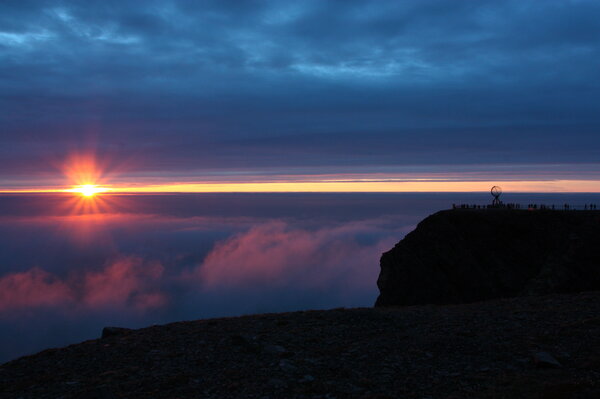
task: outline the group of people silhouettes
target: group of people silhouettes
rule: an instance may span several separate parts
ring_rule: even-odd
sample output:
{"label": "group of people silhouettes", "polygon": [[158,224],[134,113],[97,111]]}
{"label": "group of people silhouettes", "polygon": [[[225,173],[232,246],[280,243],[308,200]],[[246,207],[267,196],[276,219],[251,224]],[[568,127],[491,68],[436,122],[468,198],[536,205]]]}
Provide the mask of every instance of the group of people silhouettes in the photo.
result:
{"label": "group of people silhouettes", "polygon": [[[525,209],[532,210],[575,210],[579,209],[588,210],[597,210],[596,204],[586,204],[582,206],[574,206],[566,203],[561,206],[550,205],[530,203],[526,207]],[[521,205],[516,203],[504,203],[500,202],[499,204],[488,205],[470,204],[452,204],[452,209],[521,209]]]}

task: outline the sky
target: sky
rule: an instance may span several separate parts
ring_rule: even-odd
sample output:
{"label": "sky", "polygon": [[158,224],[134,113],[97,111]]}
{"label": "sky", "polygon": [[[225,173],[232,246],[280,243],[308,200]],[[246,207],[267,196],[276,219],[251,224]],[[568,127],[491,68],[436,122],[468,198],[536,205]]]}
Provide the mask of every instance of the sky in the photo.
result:
{"label": "sky", "polygon": [[[437,1],[171,1],[62,1],[2,0],[0,10],[0,191],[32,191],[64,189],[76,184],[102,184],[123,191],[483,191],[495,182],[512,191],[600,191],[599,130],[600,3],[591,0]],[[94,179],[83,179],[89,172],[72,173],[86,163],[94,172]]]}

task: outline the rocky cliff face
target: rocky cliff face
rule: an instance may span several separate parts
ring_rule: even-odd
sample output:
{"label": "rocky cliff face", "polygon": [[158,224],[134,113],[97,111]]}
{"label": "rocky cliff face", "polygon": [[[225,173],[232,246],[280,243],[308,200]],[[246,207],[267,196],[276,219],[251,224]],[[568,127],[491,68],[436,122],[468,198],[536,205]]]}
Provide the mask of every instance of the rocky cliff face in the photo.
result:
{"label": "rocky cliff face", "polygon": [[441,304],[464,303],[503,297],[600,290],[600,211],[536,211],[495,209],[491,210],[467,210],[459,209],[439,212],[428,217],[392,249],[381,256],[381,271],[377,282],[380,292],[375,306],[391,306],[425,304]]}

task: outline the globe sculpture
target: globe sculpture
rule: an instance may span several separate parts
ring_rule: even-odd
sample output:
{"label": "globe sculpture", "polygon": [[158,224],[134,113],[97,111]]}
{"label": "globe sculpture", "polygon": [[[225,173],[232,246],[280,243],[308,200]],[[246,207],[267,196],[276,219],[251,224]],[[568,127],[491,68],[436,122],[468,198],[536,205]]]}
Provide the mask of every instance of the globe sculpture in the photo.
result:
{"label": "globe sculpture", "polygon": [[492,204],[494,206],[500,206],[501,204],[501,202],[499,198],[502,193],[502,191],[501,187],[497,186],[493,186],[491,189],[491,193],[494,198]]}

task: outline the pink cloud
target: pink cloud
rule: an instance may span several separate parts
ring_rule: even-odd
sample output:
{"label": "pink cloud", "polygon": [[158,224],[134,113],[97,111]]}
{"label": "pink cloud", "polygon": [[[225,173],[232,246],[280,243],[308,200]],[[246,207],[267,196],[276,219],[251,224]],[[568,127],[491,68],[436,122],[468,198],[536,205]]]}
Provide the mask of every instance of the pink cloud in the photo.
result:
{"label": "pink cloud", "polygon": [[73,300],[73,292],[67,284],[48,272],[38,268],[34,268],[25,272],[10,274],[0,279],[0,311],[2,311],[16,308],[29,307],[52,306],[68,302]]}
{"label": "pink cloud", "polygon": [[387,234],[382,220],[374,219],[312,230],[290,225],[282,221],[274,221],[258,225],[217,243],[201,263],[191,273],[181,272],[179,278],[165,275],[165,269],[160,263],[133,256],[121,256],[100,269],[86,270],[84,265],[78,265],[64,278],[37,268],[0,277],[0,311],[53,306],[73,312],[106,309],[141,312],[166,306],[171,301],[166,280],[179,285],[181,289],[213,295],[222,288],[259,290],[268,295],[270,289],[293,287],[296,291],[337,290],[338,298],[351,298],[358,293],[370,293],[375,290],[380,255],[395,244],[398,235]]}
{"label": "pink cloud", "polygon": [[144,263],[141,258],[129,257],[120,259],[98,272],[89,272],[84,276],[83,283],[83,302],[92,307],[101,307],[113,305],[125,304],[136,301],[136,297],[146,293],[146,291],[151,288],[151,283],[159,280],[163,274],[164,268],[159,264],[155,262],[151,263]]}
{"label": "pink cloud", "polygon": [[290,228],[284,222],[278,221],[260,225],[217,244],[196,271],[199,279],[208,287],[266,285],[277,286],[292,284],[298,287],[325,287],[333,285],[342,285],[349,290],[356,289],[370,289],[374,286],[378,271],[377,265],[381,253],[393,245],[394,240],[380,240],[370,245],[361,245],[356,238],[356,234],[373,232],[368,224],[356,223],[314,231]]}
{"label": "pink cloud", "polygon": [[133,257],[123,257],[109,264],[103,270],[80,273],[72,273],[67,278],[62,279],[39,268],[34,268],[25,272],[13,273],[0,278],[0,311],[7,311],[25,308],[33,308],[47,306],[65,306],[75,310],[85,310],[112,307],[141,311],[164,306],[168,301],[167,295],[159,291],[156,287],[163,274],[164,267],[156,262],[144,262],[141,258]]}

